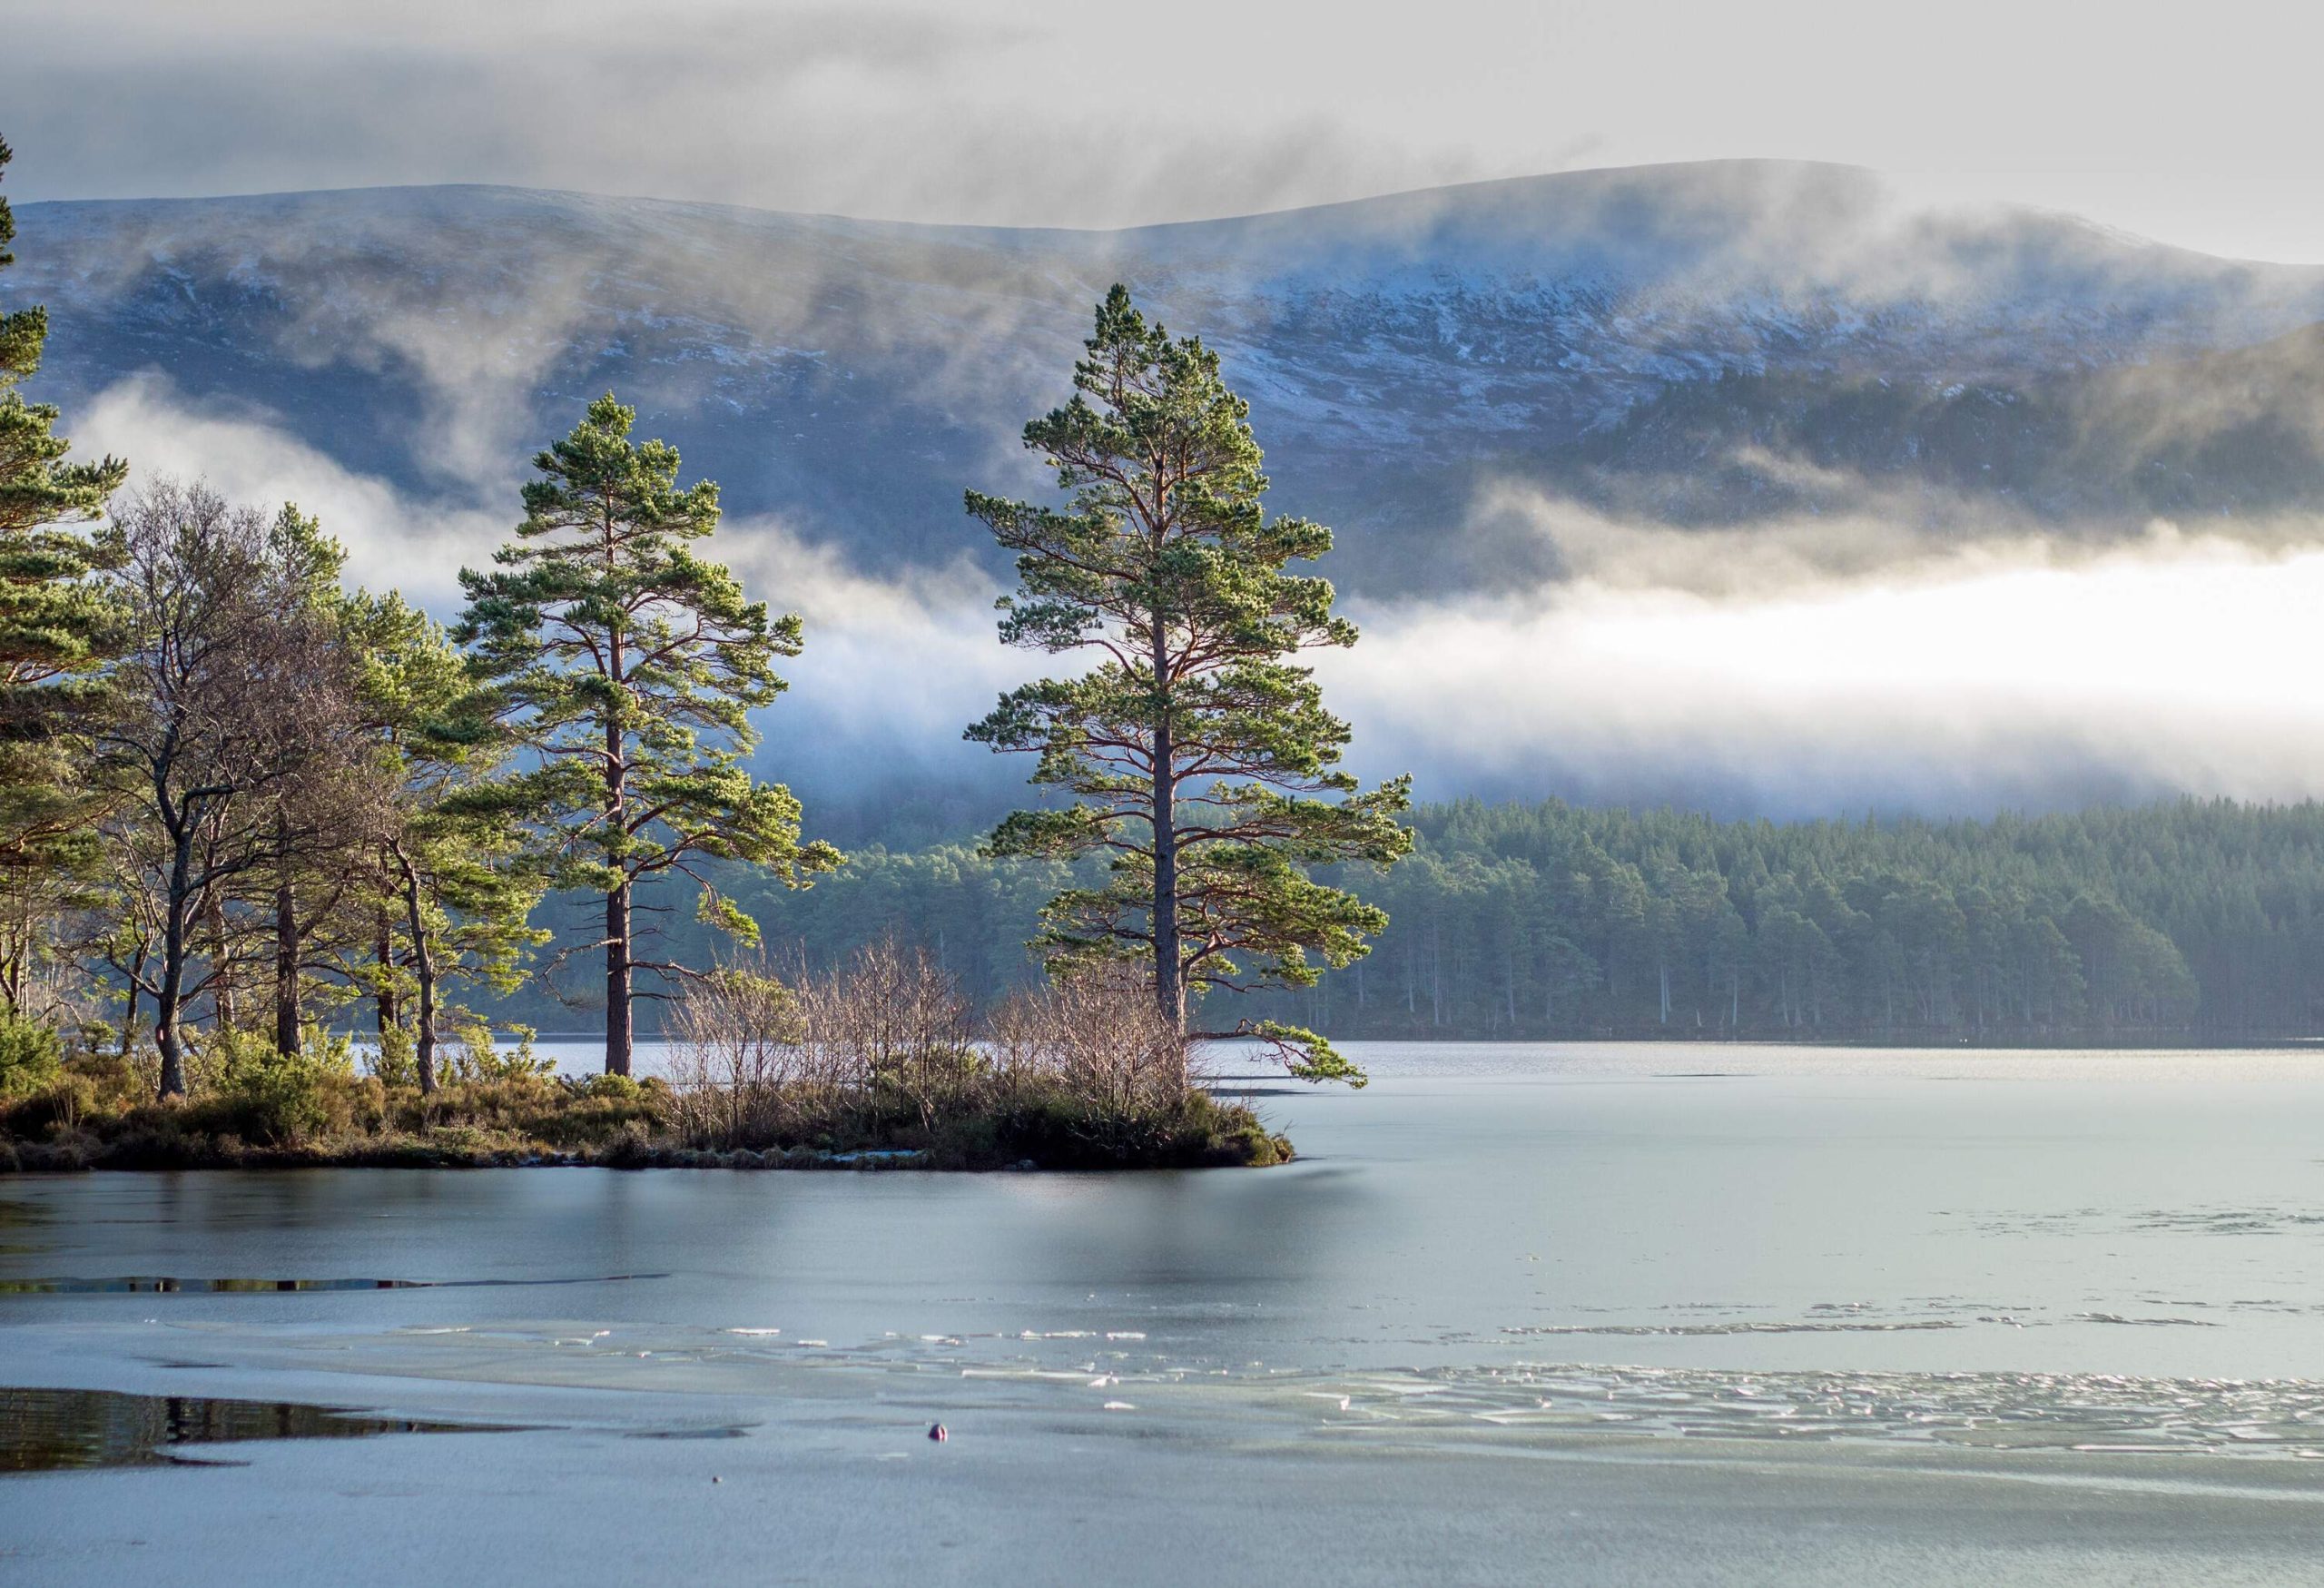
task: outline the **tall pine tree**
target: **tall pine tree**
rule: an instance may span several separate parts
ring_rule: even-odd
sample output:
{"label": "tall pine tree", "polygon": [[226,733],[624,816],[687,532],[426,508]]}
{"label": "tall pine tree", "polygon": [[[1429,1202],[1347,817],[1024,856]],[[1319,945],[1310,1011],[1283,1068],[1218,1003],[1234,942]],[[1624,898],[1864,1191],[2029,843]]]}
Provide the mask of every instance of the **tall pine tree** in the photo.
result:
{"label": "tall pine tree", "polygon": [[535,459],[540,477],[524,487],[526,518],[489,573],[462,571],[468,606],[454,635],[468,646],[497,715],[533,759],[501,784],[507,809],[531,813],[554,859],[553,885],[602,894],[606,1000],[606,1072],[627,1075],[633,1056],[635,975],[676,976],[684,967],[639,956],[635,909],[640,885],[683,877],[695,884],[702,918],[748,941],[756,927],[719,892],[704,861],[753,862],[793,883],[841,863],[829,844],[800,842],[801,806],[785,787],[756,782],[743,759],[758,740],[748,715],[785,688],[773,662],[800,651],[801,622],[747,599],[732,572],[691,549],[719,520],[716,485],[676,486],[680,457],[666,442],[631,440],[635,412],[608,395],[591,404],[579,426]]}
{"label": "tall pine tree", "polygon": [[[1047,908],[1039,945],[1057,972],[1121,958],[1145,963],[1164,1016],[1184,1031],[1189,1000],[1206,990],[1313,983],[1324,967],[1349,964],[1387,923],[1383,912],[1308,876],[1307,867],[1339,861],[1388,864],[1409,851],[1407,779],[1366,791],[1338,765],[1350,729],[1328,712],[1300,652],[1354,645],[1355,627],[1334,615],[1329,581],[1284,572],[1330,549],[1331,531],[1305,519],[1265,516],[1261,453],[1247,422],[1248,406],[1222,382],[1217,353],[1147,321],[1118,284],[1101,305],[1068,404],[1026,427],[1024,445],[1046,458],[1068,502],[1054,508],[969,492],[966,506],[1015,557],[1022,593],[1001,600],[1003,642],[1051,654],[1093,652],[1097,665],[1079,677],[1041,680],[1009,692],[967,735],[999,751],[1037,755],[1033,783],[1070,794],[1072,804],[1011,814],[989,841],[997,855],[1068,857],[1097,852],[1112,857],[1107,884],[1062,892]],[[1362,1079],[1314,1032],[1270,1023],[1257,1029],[1305,1079]]]}
{"label": "tall pine tree", "polygon": [[[48,323],[43,307],[0,312],[0,865],[14,873],[14,886],[91,858],[90,809],[69,730],[74,706],[85,697],[91,678],[125,637],[121,613],[89,576],[112,558],[106,538],[77,528],[101,519],[126,474],[126,463],[113,458],[80,464],[65,462],[71,443],[55,434],[56,408],[25,401],[20,388],[36,373],[44,350]],[[0,270],[14,263],[15,222],[10,206],[0,198]],[[0,173],[13,156],[0,140]]]}

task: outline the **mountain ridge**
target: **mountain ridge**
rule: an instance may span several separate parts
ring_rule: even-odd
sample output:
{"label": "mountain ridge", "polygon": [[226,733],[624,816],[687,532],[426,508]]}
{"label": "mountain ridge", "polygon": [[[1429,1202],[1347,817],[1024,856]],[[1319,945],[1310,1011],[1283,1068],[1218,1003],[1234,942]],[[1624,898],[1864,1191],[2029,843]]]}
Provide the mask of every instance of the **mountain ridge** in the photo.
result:
{"label": "mountain ridge", "polygon": [[[2324,319],[2324,269],[2216,259],[2051,212],[1998,207],[1969,215],[1904,212],[1860,169],[1783,162],[1718,162],[1507,178],[1246,216],[1103,231],[934,225],[484,184],[350,189],[206,199],[50,201],[22,205],[14,301],[47,302],[54,329],[42,391],[72,408],[129,379],[158,375],[186,405],[248,413],[421,502],[493,500],[586,397],[612,387],[722,485],[738,518],[770,513],[862,570],[880,576],[980,554],[958,515],[961,488],[1040,488],[1012,444],[1019,424],[1062,397],[1092,301],[1122,278],[1177,330],[1204,334],[1251,403],[1283,505],[1343,528],[1334,574],[1366,595],[1441,594],[1555,574],[1557,559],[1508,547],[1505,528],[1479,527],[1479,498],[1505,483],[1676,523],[1744,520],[1798,507],[1795,496],[1723,485],[1728,455],[1757,455],[1793,389],[1966,388],[2012,393],[2265,345]],[[1766,403],[1702,429],[1691,493],[1654,485],[1670,454],[1611,445],[1644,414],[1736,381],[1766,387]],[[1985,465],[2048,442],[1999,423],[1984,457],[1955,439],[1943,479],[1884,467],[1881,491],[1977,496]],[[2100,534],[2151,503],[2069,487],[2007,496],[2012,508]],[[2175,489],[2182,511],[2242,511],[2239,481],[2192,469]],[[1801,457],[1847,459],[1866,437],[1807,435]],[[2268,509],[2324,503],[2301,475]],[[1875,436],[1909,463],[1925,438]],[[2109,480],[2139,473],[2134,459],[2093,465]],[[1877,426],[1826,404],[1831,422]]]}

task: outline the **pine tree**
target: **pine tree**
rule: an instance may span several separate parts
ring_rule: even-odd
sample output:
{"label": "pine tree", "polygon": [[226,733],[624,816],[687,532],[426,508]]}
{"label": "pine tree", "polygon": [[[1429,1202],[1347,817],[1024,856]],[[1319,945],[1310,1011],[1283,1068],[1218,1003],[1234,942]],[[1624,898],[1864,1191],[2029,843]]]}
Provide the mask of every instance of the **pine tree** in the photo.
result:
{"label": "pine tree", "polygon": [[[90,798],[76,771],[70,724],[74,706],[85,701],[90,679],[124,638],[120,614],[89,577],[112,558],[107,538],[75,528],[99,520],[127,474],[124,462],[109,457],[94,463],[68,464],[69,442],[54,433],[57,409],[26,401],[19,389],[38,370],[48,333],[44,309],[35,306],[0,313],[0,866],[17,873],[11,885],[21,890],[30,875],[53,877],[93,860]],[[0,198],[0,270],[14,263],[15,219],[6,201]],[[0,172],[13,156],[0,140]]]}
{"label": "pine tree", "polygon": [[544,888],[541,869],[527,863],[521,833],[490,779],[508,753],[507,738],[488,721],[462,657],[440,626],[397,594],[349,597],[344,623],[358,660],[357,692],[367,726],[379,741],[378,778],[391,796],[370,834],[370,916],[376,929],[374,960],[357,975],[380,1005],[382,1043],[408,1039],[420,1091],[437,1090],[438,1043],[445,1022],[464,1013],[447,995],[467,984],[507,993],[521,985],[527,955],[551,935],[528,924]]}
{"label": "pine tree", "polygon": [[[1147,963],[1164,1017],[1185,1031],[1189,1000],[1210,989],[1312,985],[1321,969],[1351,963],[1387,922],[1383,912],[1308,876],[1309,865],[1346,861],[1393,863],[1413,842],[1394,818],[1409,803],[1406,778],[1365,792],[1339,764],[1350,729],[1324,708],[1310,670],[1289,659],[1306,650],[1355,644],[1354,626],[1334,614],[1330,582],[1283,571],[1329,550],[1331,531],[1302,518],[1266,518],[1261,498],[1267,486],[1244,402],[1222,382],[1216,352],[1147,323],[1118,284],[1099,307],[1070,401],[1025,428],[1024,445],[1046,458],[1069,503],[1058,509],[969,492],[966,506],[1015,557],[1022,593],[1001,600],[1003,642],[1048,653],[1096,652],[1096,666],[1077,678],[1043,680],[1009,692],[966,736],[1001,751],[1037,755],[1033,783],[1072,794],[1072,805],[1013,814],[989,840],[995,855],[1066,858],[1097,851],[1111,856],[1105,886],[1067,889],[1049,903],[1039,944],[1055,972],[1127,957]],[[1314,1032],[1268,1022],[1256,1029],[1305,1079],[1362,1079]]]}
{"label": "pine tree", "polygon": [[786,788],[756,782],[743,760],[758,740],[748,716],[785,688],[773,664],[800,652],[801,622],[748,600],[729,569],[697,557],[690,546],[713,533],[720,515],[714,483],[677,488],[678,453],[665,442],[630,439],[635,413],[608,395],[592,403],[579,426],[535,459],[541,477],[523,488],[526,518],[489,573],[462,571],[468,605],[454,636],[469,646],[499,719],[535,761],[502,783],[506,810],[530,812],[555,859],[554,886],[603,894],[606,988],[606,1072],[630,1072],[634,975],[676,976],[684,966],[638,957],[634,910],[640,884],[682,876],[696,885],[702,918],[748,942],[756,927],[720,893],[704,861],[746,860],[793,883],[841,863],[829,844],[800,842],[801,806]]}

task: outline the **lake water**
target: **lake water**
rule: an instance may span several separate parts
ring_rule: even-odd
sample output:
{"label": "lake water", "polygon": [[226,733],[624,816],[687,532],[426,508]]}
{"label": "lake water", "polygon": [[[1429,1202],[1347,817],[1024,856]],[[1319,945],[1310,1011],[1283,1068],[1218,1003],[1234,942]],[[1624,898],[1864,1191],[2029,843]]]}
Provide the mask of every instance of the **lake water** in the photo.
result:
{"label": "lake water", "polygon": [[13,1583],[255,1580],[628,1581],[1871,1583],[2317,1582],[2324,1559],[2324,1054],[1927,1052],[1738,1046],[1359,1044],[1374,1085],[1357,1094],[1237,1078],[1303,1154],[1284,1169],[1126,1176],[354,1171],[0,1179],[0,1386],[248,1398],[508,1431],[233,1445],[217,1471],[148,1467],[0,1477],[0,1577]]}

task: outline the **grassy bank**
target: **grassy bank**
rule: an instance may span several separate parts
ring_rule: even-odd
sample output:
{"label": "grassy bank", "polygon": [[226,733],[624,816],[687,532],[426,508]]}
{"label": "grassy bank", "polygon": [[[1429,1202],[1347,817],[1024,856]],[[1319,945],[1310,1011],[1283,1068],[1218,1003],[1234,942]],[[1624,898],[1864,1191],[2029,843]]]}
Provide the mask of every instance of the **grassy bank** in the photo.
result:
{"label": "grassy bank", "polygon": [[[271,1169],[299,1167],[527,1167],[580,1163],[618,1168],[851,1169],[1118,1169],[1262,1166],[1288,1161],[1293,1149],[1243,1105],[1218,1101],[1197,1088],[1128,1109],[1106,1109],[1054,1084],[987,1082],[934,1110],[901,1086],[877,1087],[830,1108],[753,1092],[682,1095],[665,1082],[599,1076],[582,1083],[542,1074],[449,1083],[429,1097],[369,1075],[328,1071],[294,1083],[221,1085],[183,1102],[153,1103],[148,1080],[117,1059],[67,1060],[44,1087],[0,1105],[0,1173],[90,1169]],[[740,1122],[732,1131],[703,1128],[711,1117]]]}

